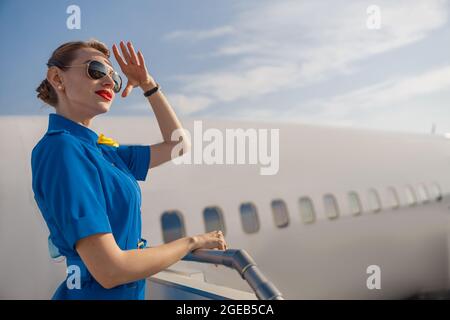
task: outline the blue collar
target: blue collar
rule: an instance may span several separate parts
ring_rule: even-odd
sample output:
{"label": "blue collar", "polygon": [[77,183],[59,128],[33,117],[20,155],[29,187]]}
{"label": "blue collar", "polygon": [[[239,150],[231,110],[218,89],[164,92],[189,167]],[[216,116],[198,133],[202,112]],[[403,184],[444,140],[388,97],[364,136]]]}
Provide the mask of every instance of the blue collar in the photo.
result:
{"label": "blue collar", "polygon": [[73,135],[88,142],[97,147],[98,136],[95,132],[87,127],[82,125],[56,113],[49,114],[48,131],[53,130],[64,129],[68,131]]}

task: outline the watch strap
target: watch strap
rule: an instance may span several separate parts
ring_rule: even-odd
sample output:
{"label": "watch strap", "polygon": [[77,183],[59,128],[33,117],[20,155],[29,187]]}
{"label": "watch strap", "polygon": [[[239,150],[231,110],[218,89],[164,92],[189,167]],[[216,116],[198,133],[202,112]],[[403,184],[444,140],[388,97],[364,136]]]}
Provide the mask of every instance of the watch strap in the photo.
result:
{"label": "watch strap", "polygon": [[144,96],[147,97],[151,96],[153,94],[158,91],[160,87],[159,84],[156,84],[156,87],[153,88],[145,92],[144,91]]}

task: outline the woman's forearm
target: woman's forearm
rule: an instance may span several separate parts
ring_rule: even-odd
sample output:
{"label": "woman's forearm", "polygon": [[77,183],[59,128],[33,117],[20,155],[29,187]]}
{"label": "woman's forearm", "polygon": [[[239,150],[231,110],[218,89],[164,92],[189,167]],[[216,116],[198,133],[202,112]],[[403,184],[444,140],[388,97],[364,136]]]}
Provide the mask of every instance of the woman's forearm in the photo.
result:
{"label": "woman's forearm", "polygon": [[115,274],[112,276],[113,280],[113,286],[123,284],[142,279],[147,278],[167,268],[182,259],[187,254],[195,248],[195,237],[186,237],[155,247],[122,251],[122,253],[116,267]]}
{"label": "woman's forearm", "polygon": [[[172,132],[178,129],[182,130],[183,128],[174,111],[172,107],[169,103],[167,99],[161,90],[158,91],[147,98],[152,108],[155,115],[163,137],[165,143],[173,143],[172,139],[171,141]],[[156,83],[152,78],[150,81],[140,86],[144,92],[149,90],[155,87]],[[185,142],[187,140],[184,134],[180,134]]]}

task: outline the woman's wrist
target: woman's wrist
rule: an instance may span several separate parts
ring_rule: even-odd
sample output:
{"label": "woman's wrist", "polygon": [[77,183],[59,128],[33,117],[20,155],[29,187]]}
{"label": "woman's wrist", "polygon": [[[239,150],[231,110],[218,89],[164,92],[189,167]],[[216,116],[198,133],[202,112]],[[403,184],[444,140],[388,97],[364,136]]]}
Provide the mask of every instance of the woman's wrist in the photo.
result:
{"label": "woman's wrist", "polygon": [[140,88],[145,92],[156,87],[157,85],[156,81],[152,78],[150,77],[149,79],[140,84]]}
{"label": "woman's wrist", "polygon": [[198,238],[195,236],[190,236],[192,237],[188,237],[189,249],[189,251],[193,251],[193,250],[197,249],[198,242]]}

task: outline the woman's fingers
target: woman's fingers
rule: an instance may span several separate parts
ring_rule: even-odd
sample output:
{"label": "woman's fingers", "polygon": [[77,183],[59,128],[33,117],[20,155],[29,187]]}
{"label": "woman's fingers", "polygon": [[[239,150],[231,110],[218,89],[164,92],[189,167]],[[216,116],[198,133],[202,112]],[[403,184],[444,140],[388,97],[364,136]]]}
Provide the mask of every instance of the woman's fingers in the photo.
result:
{"label": "woman's fingers", "polygon": [[126,88],[124,89],[122,93],[122,97],[124,97],[128,96],[129,92],[133,89],[133,87],[128,81]]}
{"label": "woman's fingers", "polygon": [[227,248],[227,247],[223,234],[221,230],[217,230],[219,231],[216,231],[216,235],[219,239],[219,249],[222,250],[226,250]]}
{"label": "woman's fingers", "polygon": [[128,64],[132,64],[132,60],[130,54],[129,55],[128,50],[125,45],[123,41],[120,42],[120,48],[121,46],[122,53],[125,59]]}
{"label": "woman's fingers", "polygon": [[139,50],[137,54],[138,56],[139,63],[141,66],[145,66],[145,61],[143,55],[140,50]]}
{"label": "woman's fingers", "polygon": [[116,45],[114,43],[113,46],[113,52],[116,59],[118,63],[122,70],[125,68],[126,64],[124,60],[120,54]]}
{"label": "woman's fingers", "polygon": [[[200,236],[201,239],[204,239],[204,244],[199,247],[202,248],[207,248],[215,250],[221,250],[223,251],[228,249],[228,246],[224,238],[223,232],[219,230],[215,230],[207,233]],[[217,267],[219,266],[215,264],[213,264]]]}
{"label": "woman's fingers", "polygon": [[129,42],[127,43],[130,54],[131,60],[133,64],[138,65],[139,65],[137,56],[136,55],[133,45],[132,45],[131,41],[127,41]]}

